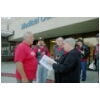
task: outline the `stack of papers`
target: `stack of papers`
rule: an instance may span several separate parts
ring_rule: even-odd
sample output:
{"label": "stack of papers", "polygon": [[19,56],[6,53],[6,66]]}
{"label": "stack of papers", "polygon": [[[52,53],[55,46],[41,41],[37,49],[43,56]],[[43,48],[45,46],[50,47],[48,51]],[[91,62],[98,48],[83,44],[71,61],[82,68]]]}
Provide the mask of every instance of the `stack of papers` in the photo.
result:
{"label": "stack of papers", "polygon": [[51,65],[49,64],[48,63],[49,60],[53,62],[54,63],[58,63],[56,62],[52,59],[49,57],[45,55],[44,55],[40,61],[40,65],[41,64],[50,71],[53,69]]}

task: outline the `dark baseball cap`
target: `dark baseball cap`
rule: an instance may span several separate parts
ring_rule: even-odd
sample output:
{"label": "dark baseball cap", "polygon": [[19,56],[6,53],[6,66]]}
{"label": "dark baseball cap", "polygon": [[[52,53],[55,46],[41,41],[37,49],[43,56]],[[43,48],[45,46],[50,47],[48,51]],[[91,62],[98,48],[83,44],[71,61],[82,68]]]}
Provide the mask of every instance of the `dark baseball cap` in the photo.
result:
{"label": "dark baseball cap", "polygon": [[98,35],[97,33],[95,37],[99,37],[99,33]]}
{"label": "dark baseball cap", "polygon": [[79,39],[75,42],[83,42],[83,40],[81,39]]}
{"label": "dark baseball cap", "polygon": [[41,37],[39,37],[38,41],[43,40],[43,41],[45,40]]}

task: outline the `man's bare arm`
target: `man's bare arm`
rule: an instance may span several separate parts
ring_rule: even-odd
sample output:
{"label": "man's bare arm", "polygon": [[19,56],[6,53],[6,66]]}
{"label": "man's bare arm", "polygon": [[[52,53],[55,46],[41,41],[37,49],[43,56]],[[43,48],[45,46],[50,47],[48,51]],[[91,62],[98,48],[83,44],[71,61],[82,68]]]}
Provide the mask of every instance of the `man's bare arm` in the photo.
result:
{"label": "man's bare arm", "polygon": [[20,74],[22,78],[22,82],[24,83],[28,83],[28,79],[27,79],[23,66],[24,65],[20,62],[16,62],[17,69]]}

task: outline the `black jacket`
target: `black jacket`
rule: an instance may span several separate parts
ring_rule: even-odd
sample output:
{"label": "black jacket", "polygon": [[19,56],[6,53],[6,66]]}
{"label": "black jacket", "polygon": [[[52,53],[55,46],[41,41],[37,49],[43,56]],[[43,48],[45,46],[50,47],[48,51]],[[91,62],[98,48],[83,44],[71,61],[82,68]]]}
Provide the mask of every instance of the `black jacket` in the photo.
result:
{"label": "black jacket", "polygon": [[[79,52],[81,59],[86,58],[89,56],[90,52],[90,48],[86,45],[83,44],[81,48],[82,52],[83,50],[85,54],[84,55],[80,52]],[[76,48],[78,51],[78,46]]]}
{"label": "black jacket", "polygon": [[59,78],[58,82],[61,83],[79,83],[80,81],[80,61],[79,52],[78,54],[77,50],[74,49],[72,50],[65,55],[61,57],[60,61],[59,59],[59,64],[55,64],[54,62],[53,67],[53,69],[57,70],[59,73]]}

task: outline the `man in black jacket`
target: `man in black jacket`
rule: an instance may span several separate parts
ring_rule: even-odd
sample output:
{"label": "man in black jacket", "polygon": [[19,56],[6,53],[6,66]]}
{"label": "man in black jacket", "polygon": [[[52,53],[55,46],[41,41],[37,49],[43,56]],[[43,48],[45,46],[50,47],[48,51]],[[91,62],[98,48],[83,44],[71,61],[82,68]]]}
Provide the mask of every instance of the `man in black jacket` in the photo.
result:
{"label": "man in black jacket", "polygon": [[78,45],[76,48],[78,51],[80,55],[81,59],[81,63],[82,77],[82,81],[85,81],[86,79],[86,71],[87,63],[87,59],[90,53],[90,48],[86,45],[84,44],[82,39],[78,39],[77,41],[77,45]]}

